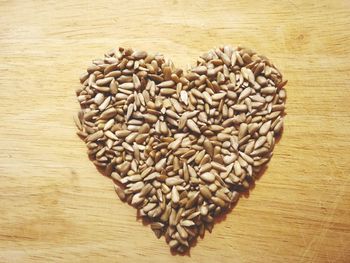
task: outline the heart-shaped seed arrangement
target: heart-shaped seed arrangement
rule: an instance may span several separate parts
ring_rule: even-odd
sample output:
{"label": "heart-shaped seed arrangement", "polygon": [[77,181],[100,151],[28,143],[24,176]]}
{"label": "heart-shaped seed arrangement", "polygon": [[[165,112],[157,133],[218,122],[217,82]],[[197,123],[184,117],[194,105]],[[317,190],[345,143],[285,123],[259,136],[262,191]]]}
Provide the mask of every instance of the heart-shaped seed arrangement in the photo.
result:
{"label": "heart-shaped seed arrangement", "polygon": [[230,46],[222,46],[200,56],[195,67],[185,72],[159,54],[151,55],[145,52],[121,48],[106,54],[104,59],[93,60],[93,64],[81,78],[82,87],[77,90],[78,100],[82,109],[75,118],[79,134],[87,144],[88,154],[96,166],[103,168],[105,173],[114,179],[116,192],[121,200],[126,201],[137,209],[140,215],[151,222],[151,227],[157,237],[165,236],[166,241],[172,249],[182,252],[188,249],[192,240],[204,235],[205,229],[212,230],[215,217],[232,206],[238,199],[241,191],[247,189],[263,166],[270,160],[275,143],[275,138],[282,130],[286,95],[281,73],[266,57],[258,55],[249,49],[239,47],[235,49]]}

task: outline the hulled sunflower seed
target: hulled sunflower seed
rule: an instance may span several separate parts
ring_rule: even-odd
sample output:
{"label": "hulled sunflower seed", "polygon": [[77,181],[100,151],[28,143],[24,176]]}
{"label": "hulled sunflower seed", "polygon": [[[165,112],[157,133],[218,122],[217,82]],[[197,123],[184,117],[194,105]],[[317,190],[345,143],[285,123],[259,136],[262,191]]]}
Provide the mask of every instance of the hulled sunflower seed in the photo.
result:
{"label": "hulled sunflower seed", "polygon": [[215,181],[215,175],[209,172],[205,172],[205,173],[199,175],[201,179],[205,181],[206,182],[207,182],[211,183]]}
{"label": "hulled sunflower seed", "polygon": [[200,134],[200,130],[197,125],[192,119],[188,119],[186,123],[187,127],[192,131],[198,134]]}
{"label": "hulled sunflower seed", "polygon": [[120,200],[124,201],[126,197],[125,193],[124,192],[119,186],[115,184],[115,186],[114,184],[115,190],[117,194],[120,199]]}

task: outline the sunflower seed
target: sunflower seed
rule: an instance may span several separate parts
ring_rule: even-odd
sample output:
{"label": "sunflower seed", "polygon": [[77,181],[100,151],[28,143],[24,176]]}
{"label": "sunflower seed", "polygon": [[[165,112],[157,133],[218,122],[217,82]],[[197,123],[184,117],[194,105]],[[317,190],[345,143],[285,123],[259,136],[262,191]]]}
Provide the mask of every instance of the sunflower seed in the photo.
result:
{"label": "sunflower seed", "polygon": [[182,184],[184,181],[184,180],[178,177],[170,177],[165,180],[166,185],[170,187],[176,185]]}
{"label": "sunflower seed", "polygon": [[126,197],[125,193],[124,192],[119,186],[115,184],[114,187],[117,194],[120,199],[120,200],[124,201]]}
{"label": "sunflower seed", "polygon": [[95,141],[100,138],[103,137],[104,134],[102,130],[100,130],[96,132],[87,136],[86,141],[88,142]]}
{"label": "sunflower seed", "polygon": [[171,195],[171,199],[174,204],[176,204],[180,201],[180,197],[178,192],[175,186],[172,187]]}
{"label": "sunflower seed", "polygon": [[209,172],[205,172],[205,173],[199,175],[201,179],[205,181],[206,182],[207,182],[211,183],[215,181],[215,175]]}
{"label": "sunflower seed", "polygon": [[202,133],[200,131],[200,130],[197,125],[192,119],[188,119],[186,123],[187,127],[192,131],[198,134]]}
{"label": "sunflower seed", "polygon": [[270,129],[271,125],[271,121],[268,121],[266,122],[260,127],[259,132],[260,135],[266,135],[267,133]]}

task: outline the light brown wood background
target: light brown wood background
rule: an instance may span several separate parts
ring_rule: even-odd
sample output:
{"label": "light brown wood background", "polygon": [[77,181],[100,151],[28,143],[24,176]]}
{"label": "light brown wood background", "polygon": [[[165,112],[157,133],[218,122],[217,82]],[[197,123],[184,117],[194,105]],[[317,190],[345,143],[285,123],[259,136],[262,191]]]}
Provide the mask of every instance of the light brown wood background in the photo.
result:
{"label": "light brown wood background", "polygon": [[[283,1],[198,1],[179,0],[163,1],[50,1],[0,0],[0,262],[248,262],[350,262],[350,138],[350,1]],[[208,234],[186,256],[172,255],[163,239],[157,240],[151,230],[135,219],[136,210],[119,201],[114,192],[111,181],[101,175],[87,158],[85,145],[75,134],[75,128],[71,116],[79,108],[73,91],[79,86],[78,77],[94,58],[101,57],[105,51],[120,45],[164,53],[180,66],[192,64],[197,56],[211,48],[223,43],[240,44],[250,47],[270,57],[280,68],[289,82],[285,130],[267,170],[246,199],[242,198],[235,209]]]}

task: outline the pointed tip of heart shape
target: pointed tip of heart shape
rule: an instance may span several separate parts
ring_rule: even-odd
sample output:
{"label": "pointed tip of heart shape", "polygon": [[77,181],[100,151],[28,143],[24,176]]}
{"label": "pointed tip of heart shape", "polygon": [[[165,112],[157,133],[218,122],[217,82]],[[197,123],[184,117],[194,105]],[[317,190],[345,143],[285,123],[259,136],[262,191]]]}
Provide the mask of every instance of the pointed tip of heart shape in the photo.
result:
{"label": "pointed tip of heart shape", "polygon": [[171,60],[166,61],[161,53],[153,55],[143,51],[135,51],[130,48],[120,48],[106,53],[105,58],[96,60],[79,79],[83,86],[76,91],[78,100],[82,109],[74,118],[78,131],[78,135],[86,142],[89,156],[95,165],[101,169],[115,181],[115,190],[120,199],[137,208],[140,216],[151,221],[151,228],[158,238],[164,235],[166,241],[174,252],[184,253],[195,243],[198,236],[203,237],[205,230],[211,231],[215,222],[236,204],[242,191],[249,189],[271,158],[277,137],[282,132],[286,95],[285,86],[287,81],[283,79],[281,73],[268,59],[247,48],[226,45],[211,50],[198,58],[196,65],[187,71],[175,67]]}

